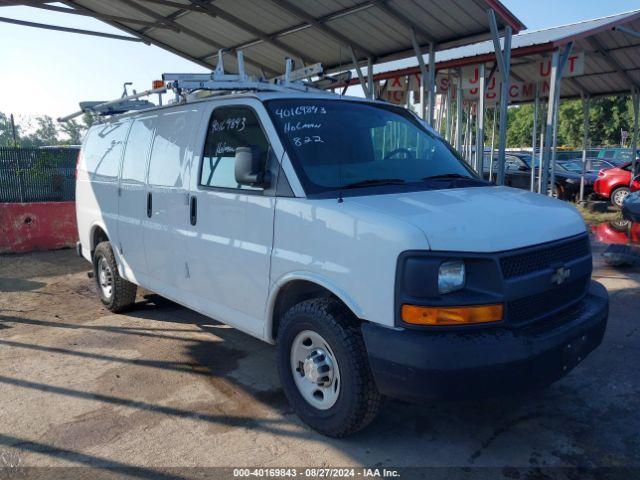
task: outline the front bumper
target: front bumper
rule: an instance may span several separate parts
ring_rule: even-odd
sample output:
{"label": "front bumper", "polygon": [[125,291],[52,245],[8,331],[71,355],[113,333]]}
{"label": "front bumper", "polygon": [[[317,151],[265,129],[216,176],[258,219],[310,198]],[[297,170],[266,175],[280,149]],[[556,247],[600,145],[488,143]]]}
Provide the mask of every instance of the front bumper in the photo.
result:
{"label": "front bumper", "polygon": [[601,343],[608,318],[608,293],[601,284],[591,280],[588,294],[577,306],[523,329],[489,328],[463,332],[453,330],[434,332],[411,330],[395,330],[372,324],[364,324],[362,330],[376,384],[380,392],[389,396],[413,401],[433,397],[466,398],[473,396],[484,396],[524,390],[551,383],[565,375]]}

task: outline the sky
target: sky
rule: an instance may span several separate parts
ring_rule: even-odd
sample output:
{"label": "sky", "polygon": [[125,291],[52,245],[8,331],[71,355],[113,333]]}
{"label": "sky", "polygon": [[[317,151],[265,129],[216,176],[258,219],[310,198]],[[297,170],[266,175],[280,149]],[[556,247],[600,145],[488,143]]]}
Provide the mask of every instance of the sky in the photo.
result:
{"label": "sky", "polygon": [[[78,110],[78,102],[85,100],[111,100],[121,95],[124,81],[130,81],[138,91],[149,89],[153,80],[158,79],[163,72],[205,72],[202,67],[160,48],[139,43],[99,38],[0,23],[0,112],[13,113],[21,124],[36,116],[49,115],[55,118]],[[640,8],[640,1],[634,0],[501,0],[531,31],[624,12]],[[94,19],[25,7],[4,7],[0,8],[0,16],[10,18],[119,34],[123,32]]]}

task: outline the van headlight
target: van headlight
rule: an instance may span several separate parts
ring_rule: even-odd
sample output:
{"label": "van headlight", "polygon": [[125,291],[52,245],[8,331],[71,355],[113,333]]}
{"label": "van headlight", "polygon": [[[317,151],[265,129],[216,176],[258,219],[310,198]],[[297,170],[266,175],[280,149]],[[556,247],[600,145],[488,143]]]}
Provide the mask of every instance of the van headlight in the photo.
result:
{"label": "van headlight", "polygon": [[450,261],[445,261],[440,265],[438,273],[438,289],[440,294],[449,293],[463,288],[465,283],[465,266],[463,261],[459,260],[454,260]]}

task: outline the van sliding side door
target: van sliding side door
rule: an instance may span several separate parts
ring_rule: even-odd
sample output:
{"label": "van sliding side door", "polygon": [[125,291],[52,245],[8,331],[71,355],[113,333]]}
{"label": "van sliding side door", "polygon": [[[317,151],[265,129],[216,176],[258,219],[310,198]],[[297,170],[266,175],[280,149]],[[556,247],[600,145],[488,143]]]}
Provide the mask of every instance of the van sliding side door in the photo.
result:
{"label": "van sliding side door", "polygon": [[194,155],[193,138],[200,122],[201,110],[195,105],[185,105],[179,107],[169,108],[159,113],[149,161],[146,196],[141,204],[145,211],[144,232],[144,245],[148,274],[148,279],[145,286],[174,300],[187,303],[185,295],[189,287],[189,274],[186,255],[187,229],[189,225],[189,208],[187,200],[189,190],[190,168]]}
{"label": "van sliding side door", "polygon": [[149,155],[157,118],[157,114],[138,117],[134,120],[130,128],[121,169],[118,202],[118,242],[117,246],[122,261],[124,277],[131,281],[140,282],[139,275],[147,273],[147,267],[143,239],[143,223],[146,218],[146,200],[147,194],[146,179]]}

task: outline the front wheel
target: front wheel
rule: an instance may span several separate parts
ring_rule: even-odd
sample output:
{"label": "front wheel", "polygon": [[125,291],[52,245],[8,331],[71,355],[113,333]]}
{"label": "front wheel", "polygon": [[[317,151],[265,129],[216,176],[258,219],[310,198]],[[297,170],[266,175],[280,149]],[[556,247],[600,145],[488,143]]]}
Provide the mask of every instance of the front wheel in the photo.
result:
{"label": "front wheel", "polygon": [[611,196],[611,201],[612,205],[621,208],[623,202],[625,198],[629,195],[630,191],[629,187],[619,187],[612,191]]}
{"label": "front wheel", "polygon": [[277,362],[279,374],[286,397],[300,418],[312,428],[327,436],[342,437],[358,431],[368,425],[378,413],[382,398],[374,383],[359,325],[351,312],[334,298],[306,300],[292,307],[285,313],[278,331],[277,344]]}

